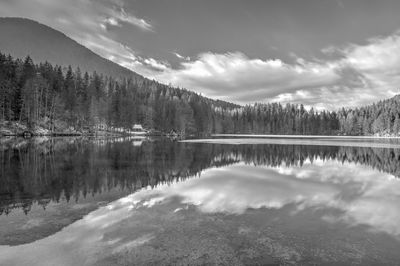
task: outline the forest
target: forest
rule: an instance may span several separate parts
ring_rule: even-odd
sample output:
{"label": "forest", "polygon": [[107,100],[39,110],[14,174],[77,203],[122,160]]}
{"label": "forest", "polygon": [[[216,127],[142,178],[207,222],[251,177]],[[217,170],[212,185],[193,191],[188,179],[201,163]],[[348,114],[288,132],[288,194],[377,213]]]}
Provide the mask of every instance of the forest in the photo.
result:
{"label": "forest", "polygon": [[341,135],[398,135],[400,128],[400,98],[396,97],[368,106],[352,109],[343,108],[336,111],[317,111],[312,108],[308,110],[302,105],[273,103],[259,103],[243,106],[223,101],[211,99],[191,91],[162,84],[156,81],[136,76],[129,78],[115,78],[96,73],[82,73],[79,68],[63,67],[45,62],[35,63],[29,56],[24,59],[15,59],[11,56],[0,53],[0,121],[15,121],[25,124],[30,129],[41,127],[54,131],[60,131],[68,127],[78,131],[102,125],[107,129],[118,128],[130,129],[134,124],[141,124],[147,129],[162,132],[174,131],[186,136],[195,135],[207,135],[215,133],[282,134]]}

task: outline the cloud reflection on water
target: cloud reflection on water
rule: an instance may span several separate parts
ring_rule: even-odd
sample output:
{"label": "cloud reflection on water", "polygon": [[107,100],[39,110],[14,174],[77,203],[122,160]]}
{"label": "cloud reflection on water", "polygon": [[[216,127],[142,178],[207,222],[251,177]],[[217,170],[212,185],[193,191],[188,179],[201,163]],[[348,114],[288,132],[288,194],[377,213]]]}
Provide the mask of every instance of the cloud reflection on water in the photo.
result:
{"label": "cloud reflection on water", "polygon": [[2,262],[23,265],[43,265],[43,261],[57,265],[67,265],[73,262],[80,264],[90,264],[129,248],[135,248],[157,238],[157,234],[163,230],[160,225],[165,221],[170,221],[177,218],[181,212],[188,211],[187,206],[195,205],[200,215],[220,213],[246,216],[249,208],[257,209],[262,208],[284,210],[285,205],[295,206],[295,211],[289,214],[294,216],[304,210],[337,210],[333,212],[328,212],[322,216],[321,223],[344,223],[350,226],[365,225],[373,232],[383,232],[396,237],[400,236],[398,225],[400,218],[400,209],[397,204],[400,200],[400,181],[391,175],[374,170],[367,166],[335,161],[323,161],[317,160],[312,163],[308,160],[301,166],[287,167],[283,165],[279,167],[254,166],[241,163],[227,167],[207,169],[199,178],[186,179],[182,182],[160,185],[153,189],[145,189],[102,207],[53,235],[49,237],[27,244],[14,247],[0,246],[0,256]]}
{"label": "cloud reflection on water", "polygon": [[400,236],[400,229],[398,225],[400,218],[400,208],[398,204],[400,200],[400,180],[391,175],[374,170],[367,166],[358,165],[351,163],[341,163],[337,161],[318,161],[306,162],[303,166],[285,167],[255,167],[248,165],[240,164],[220,169],[216,168],[205,171],[200,178],[167,186],[160,186],[153,190],[140,192],[132,197],[137,197],[146,194],[156,194],[166,199],[175,196],[182,198],[182,203],[198,205],[199,210],[208,213],[223,212],[233,214],[244,214],[248,208],[267,208],[278,209],[290,204],[295,204],[298,211],[308,208],[326,209],[331,208],[339,210],[341,214],[336,217],[325,217],[330,221],[341,221],[353,226],[358,225],[369,225],[371,230],[385,232],[392,235]]}

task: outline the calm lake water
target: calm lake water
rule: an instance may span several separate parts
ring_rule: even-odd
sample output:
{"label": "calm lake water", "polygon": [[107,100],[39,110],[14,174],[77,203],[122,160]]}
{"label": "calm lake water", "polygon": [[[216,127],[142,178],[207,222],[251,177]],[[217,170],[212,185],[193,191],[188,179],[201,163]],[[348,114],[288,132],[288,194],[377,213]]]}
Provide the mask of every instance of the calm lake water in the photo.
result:
{"label": "calm lake water", "polygon": [[38,138],[31,140],[1,139],[0,144],[0,265],[198,265],[207,264],[238,265],[341,265],[345,264],[380,265],[398,265],[400,260],[400,145],[395,141],[337,140],[238,139],[204,140],[177,142],[161,139],[148,140],[120,139]]}

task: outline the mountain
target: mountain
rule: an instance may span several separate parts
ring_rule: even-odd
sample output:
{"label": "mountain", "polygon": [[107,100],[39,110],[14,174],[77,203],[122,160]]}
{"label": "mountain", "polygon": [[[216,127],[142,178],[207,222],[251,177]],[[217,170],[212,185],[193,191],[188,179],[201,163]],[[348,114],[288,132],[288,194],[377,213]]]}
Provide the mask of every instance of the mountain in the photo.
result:
{"label": "mountain", "polygon": [[80,67],[82,71],[102,73],[109,76],[118,77],[141,77],[140,75],[100,56],[90,50],[62,33],[52,28],[32,20],[21,18],[0,18],[0,52],[4,54],[10,54],[15,58],[24,58],[28,55],[36,62],[43,62],[47,61],[54,65],[66,66],[71,65],[73,68]]}

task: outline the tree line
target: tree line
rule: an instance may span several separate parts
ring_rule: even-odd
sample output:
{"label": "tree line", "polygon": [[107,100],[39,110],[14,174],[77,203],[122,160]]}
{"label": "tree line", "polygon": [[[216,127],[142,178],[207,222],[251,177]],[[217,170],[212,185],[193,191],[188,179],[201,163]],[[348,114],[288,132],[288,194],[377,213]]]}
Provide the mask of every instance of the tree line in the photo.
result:
{"label": "tree line", "polygon": [[108,127],[130,128],[137,123],[141,124],[150,129],[154,129],[166,132],[173,130],[189,134],[197,132],[207,133],[218,132],[220,125],[224,124],[224,111],[238,106],[230,103],[206,98],[190,91],[161,84],[153,80],[136,77],[129,79],[117,79],[96,73],[82,73],[79,68],[74,70],[70,67],[54,66],[47,62],[35,64],[29,56],[22,61],[0,53],[0,121],[19,121],[26,124],[30,128],[41,126],[52,129],[62,123],[77,130],[87,127],[102,124]]}
{"label": "tree line", "polygon": [[400,131],[399,101],[392,99],[369,106],[356,109],[342,109],[336,112],[308,110],[302,105],[273,103],[266,103],[242,106],[223,101],[209,99],[191,91],[162,84],[136,75],[131,78],[115,78],[96,73],[82,73],[79,68],[63,67],[46,62],[35,64],[29,56],[22,60],[0,53],[0,121],[18,121],[25,124],[30,128],[40,126],[54,131],[62,127],[78,130],[99,125],[129,129],[135,124],[142,124],[146,128],[164,132],[175,131],[185,135],[221,133],[295,134],[333,135],[342,134],[351,135],[396,134]]}
{"label": "tree line", "polygon": [[399,135],[400,131],[400,96],[396,95],[395,97],[375,103],[371,105],[353,109],[346,109],[342,108],[338,113],[338,117],[340,122],[340,132],[349,135],[372,135],[376,134],[383,135]]}

